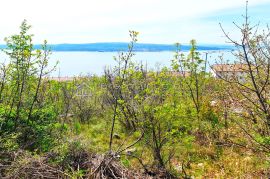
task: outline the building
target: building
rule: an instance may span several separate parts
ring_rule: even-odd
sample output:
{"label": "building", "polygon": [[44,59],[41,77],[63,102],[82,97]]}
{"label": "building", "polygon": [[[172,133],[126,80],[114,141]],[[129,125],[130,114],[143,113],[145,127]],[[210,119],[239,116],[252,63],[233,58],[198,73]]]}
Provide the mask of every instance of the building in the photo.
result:
{"label": "building", "polygon": [[249,73],[249,66],[246,64],[216,64],[211,66],[211,73],[212,73],[214,77],[219,78],[225,79],[227,80],[236,79],[240,81],[240,82],[244,82],[246,78]]}
{"label": "building", "polygon": [[188,77],[192,74],[188,71],[169,71],[168,74],[175,77]]}
{"label": "building", "polygon": [[52,81],[64,82],[68,81],[72,81],[76,78],[74,77],[46,77],[45,79]]}

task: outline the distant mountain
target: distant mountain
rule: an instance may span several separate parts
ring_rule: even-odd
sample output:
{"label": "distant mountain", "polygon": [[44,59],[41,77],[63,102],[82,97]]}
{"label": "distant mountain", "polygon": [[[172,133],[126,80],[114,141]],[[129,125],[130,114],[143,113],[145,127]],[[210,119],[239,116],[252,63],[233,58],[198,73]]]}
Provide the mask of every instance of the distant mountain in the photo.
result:
{"label": "distant mountain", "polygon": [[[111,42],[107,43],[95,43],[75,44],[54,44],[48,45],[52,50],[53,51],[82,51],[103,52],[108,52],[127,51],[128,49],[128,43],[118,42]],[[137,43],[134,46],[134,51],[139,52],[149,52],[168,51],[175,51],[176,49],[175,45],[161,44],[138,43]],[[230,50],[234,48],[232,46],[224,45],[198,45],[198,50]],[[184,52],[190,49],[190,45],[182,45],[181,48]],[[36,49],[40,49],[41,45],[36,45],[34,46]],[[5,45],[0,45],[0,49],[1,47],[2,49],[6,47]]]}

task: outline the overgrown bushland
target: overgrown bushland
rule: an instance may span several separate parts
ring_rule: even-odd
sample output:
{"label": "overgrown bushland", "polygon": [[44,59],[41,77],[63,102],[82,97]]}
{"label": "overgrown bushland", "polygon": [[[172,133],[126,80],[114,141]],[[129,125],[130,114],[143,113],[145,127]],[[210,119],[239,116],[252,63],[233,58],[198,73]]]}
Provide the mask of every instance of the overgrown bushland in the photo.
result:
{"label": "overgrown bushland", "polygon": [[236,63],[242,65],[245,76],[243,80],[235,73],[229,76],[219,76],[215,78],[206,69],[207,64],[197,49],[195,39],[190,42],[191,48],[187,55],[181,51],[181,47],[178,43],[170,66],[157,70],[149,70],[146,65],[133,60],[135,53],[133,49],[137,41],[138,32],[130,31],[130,44],[125,52],[119,52],[115,58],[117,65],[106,69],[103,76],[80,76],[68,81],[60,81],[48,77],[52,69],[48,69],[48,62],[50,54],[46,41],[39,50],[35,49],[32,43],[33,35],[27,33],[31,27],[24,21],[21,26],[19,34],[6,38],[7,47],[4,51],[9,59],[8,64],[2,64],[0,74],[0,177],[13,178],[161,178],[172,178],[209,177],[215,178],[269,176],[269,109],[269,78],[270,74],[269,55],[269,33],[257,34],[253,32],[246,15],[246,21],[241,29],[242,37],[240,42],[234,41],[227,36],[236,47],[235,51]]}

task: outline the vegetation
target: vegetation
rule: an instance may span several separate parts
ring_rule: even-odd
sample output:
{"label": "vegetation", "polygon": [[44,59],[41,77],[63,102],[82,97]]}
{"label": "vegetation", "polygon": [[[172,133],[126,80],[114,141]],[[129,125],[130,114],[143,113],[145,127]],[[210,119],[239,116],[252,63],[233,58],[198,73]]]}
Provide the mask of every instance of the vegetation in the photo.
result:
{"label": "vegetation", "polygon": [[137,63],[132,59],[135,54],[133,49],[138,37],[138,32],[130,31],[130,37],[131,41],[126,52],[120,52],[115,58],[118,64],[114,67],[105,69],[103,76],[81,76],[68,81],[53,80],[47,77],[53,69],[48,69],[47,64],[51,53],[45,40],[41,50],[34,49],[32,42],[33,35],[28,34],[30,27],[25,20],[20,27],[20,33],[6,38],[7,48],[3,51],[9,56],[9,63],[1,65],[0,74],[0,178],[193,178],[227,178],[234,177],[238,178],[269,177],[270,123],[269,95],[270,59],[269,32],[265,31],[262,35],[252,28],[246,15],[245,23],[240,28],[243,37],[239,42],[230,38],[222,27],[226,36],[236,47],[235,51],[236,63],[242,65],[240,70],[245,79],[240,79],[235,70],[229,77],[221,75],[216,78],[206,70],[206,63],[197,50],[196,41],[191,39],[191,48],[187,56],[182,53],[180,44],[176,45],[176,51],[170,67],[166,67],[160,70],[150,71],[143,64]]}

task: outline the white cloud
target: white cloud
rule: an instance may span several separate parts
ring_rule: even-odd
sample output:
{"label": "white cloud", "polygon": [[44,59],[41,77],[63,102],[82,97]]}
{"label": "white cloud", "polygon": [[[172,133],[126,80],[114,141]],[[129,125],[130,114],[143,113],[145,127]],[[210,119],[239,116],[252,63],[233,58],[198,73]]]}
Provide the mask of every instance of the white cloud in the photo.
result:
{"label": "white cloud", "polygon": [[[226,9],[245,6],[245,0],[152,0],[48,0],[44,1],[38,0],[3,0],[0,4],[0,43],[3,43],[3,38],[18,31],[18,25],[26,18],[33,27],[32,31],[35,35],[37,44],[46,38],[51,43],[60,43],[64,42],[77,43],[101,41],[126,41],[127,34],[129,29],[134,29],[142,32],[141,40],[156,43],[167,43],[172,41],[175,37],[185,39],[193,36],[207,41],[207,37],[200,38],[199,28],[202,32],[212,30],[204,24],[196,22],[192,23],[187,21],[200,16],[204,16],[208,14]],[[250,6],[267,2],[270,0],[250,0]],[[179,27],[174,23],[186,21],[185,27]],[[186,36],[175,34],[177,30],[182,34],[185,32],[190,32]]]}

